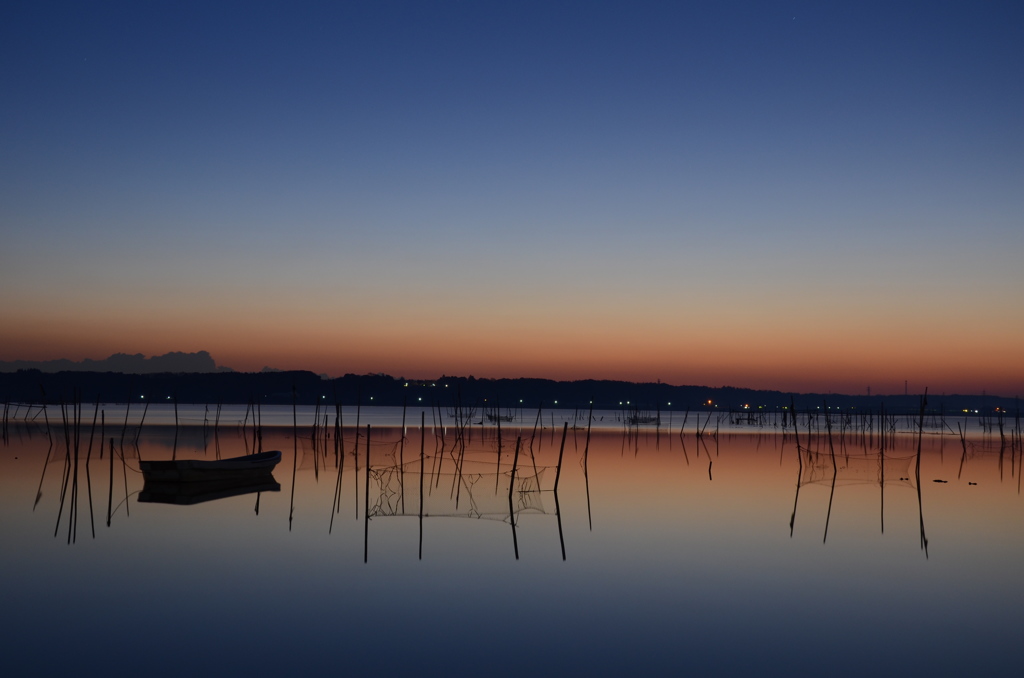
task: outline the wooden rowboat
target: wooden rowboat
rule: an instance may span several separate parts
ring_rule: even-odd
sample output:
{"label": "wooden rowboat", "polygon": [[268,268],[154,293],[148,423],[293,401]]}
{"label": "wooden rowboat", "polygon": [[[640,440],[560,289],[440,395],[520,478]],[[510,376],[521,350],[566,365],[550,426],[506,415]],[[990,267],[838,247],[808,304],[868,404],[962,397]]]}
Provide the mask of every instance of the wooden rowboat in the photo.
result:
{"label": "wooden rowboat", "polygon": [[267,451],[255,454],[218,460],[139,461],[140,469],[146,481],[171,482],[204,482],[220,480],[234,480],[267,476],[271,474],[274,467],[280,462],[282,455],[281,451]]}

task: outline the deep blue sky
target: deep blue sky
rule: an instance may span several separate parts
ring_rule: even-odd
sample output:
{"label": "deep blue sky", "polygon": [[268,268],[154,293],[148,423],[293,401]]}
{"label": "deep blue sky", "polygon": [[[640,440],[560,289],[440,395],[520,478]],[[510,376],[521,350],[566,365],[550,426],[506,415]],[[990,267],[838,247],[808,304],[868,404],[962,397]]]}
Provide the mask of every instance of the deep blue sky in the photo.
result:
{"label": "deep blue sky", "polygon": [[1009,356],[1024,334],[1024,315],[1013,301],[1024,283],[1024,3],[921,2],[489,3],[482,2],[206,3],[15,3],[0,8],[0,221],[3,231],[0,358],[101,357],[113,351],[210,350],[220,362],[247,369],[268,363],[326,371],[659,378],[678,383],[797,386],[830,384],[849,390],[911,378],[1004,389],[1024,383],[1023,359]]}

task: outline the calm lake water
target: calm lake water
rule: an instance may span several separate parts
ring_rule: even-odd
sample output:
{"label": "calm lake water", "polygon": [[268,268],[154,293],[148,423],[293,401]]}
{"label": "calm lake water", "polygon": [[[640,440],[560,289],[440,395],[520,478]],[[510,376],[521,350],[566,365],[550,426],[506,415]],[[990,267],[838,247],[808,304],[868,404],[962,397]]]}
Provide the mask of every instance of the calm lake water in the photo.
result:
{"label": "calm lake water", "polygon": [[[73,429],[38,426],[12,426],[0,454],[0,604],[6,675],[63,675],[93,669],[111,675],[340,673],[410,675],[626,674],[773,675],[1020,675],[1024,515],[1019,450],[974,427],[966,440],[932,426],[920,437],[907,431],[885,437],[834,422],[831,443],[821,416],[811,436],[802,419],[798,441],[777,427],[713,421],[699,440],[693,415],[680,436],[681,415],[671,429],[606,422],[589,433],[570,413],[553,412],[535,432],[533,414],[502,423],[500,449],[496,426],[434,427],[430,413],[409,412],[403,444],[400,411],[363,408],[359,428],[346,408],[342,440],[333,429],[291,428],[291,408],[262,411],[262,442],[223,411],[220,426],[170,426],[162,413],[139,431],[110,415],[89,449],[92,411],[79,429],[77,470]],[[218,458],[247,454],[255,445],[284,452],[271,480],[189,490],[146,486],[138,460]],[[186,412],[190,424],[201,424],[208,410]],[[564,420],[571,420],[558,472]]]}

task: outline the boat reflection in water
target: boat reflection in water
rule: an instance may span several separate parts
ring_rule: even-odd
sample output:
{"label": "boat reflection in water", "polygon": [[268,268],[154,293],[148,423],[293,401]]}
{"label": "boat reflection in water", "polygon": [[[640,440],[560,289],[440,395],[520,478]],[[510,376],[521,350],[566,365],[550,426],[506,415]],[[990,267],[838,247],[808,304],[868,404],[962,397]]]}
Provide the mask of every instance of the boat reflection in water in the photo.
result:
{"label": "boat reflection in water", "polygon": [[254,493],[280,491],[280,484],[268,473],[260,477],[189,482],[163,481],[154,481],[146,480],[142,489],[138,495],[138,501],[142,503],[158,503],[184,505],[192,505],[214,500]]}

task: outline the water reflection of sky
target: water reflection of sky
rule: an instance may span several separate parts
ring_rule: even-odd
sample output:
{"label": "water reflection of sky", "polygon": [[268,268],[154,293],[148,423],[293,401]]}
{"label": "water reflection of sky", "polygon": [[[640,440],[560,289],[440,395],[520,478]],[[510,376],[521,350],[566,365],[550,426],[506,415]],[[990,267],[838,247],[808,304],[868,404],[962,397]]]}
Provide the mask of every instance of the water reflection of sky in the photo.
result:
{"label": "water reflection of sky", "polygon": [[[423,560],[419,560],[419,430],[410,428],[405,450],[406,516],[374,516],[369,522],[364,565],[365,442],[353,457],[354,428],[347,430],[339,512],[330,520],[338,472],[332,439],[316,454],[308,435],[296,440],[288,429],[264,430],[263,444],[286,452],[274,473],[282,491],[251,494],[186,507],[138,502],[137,457],[216,456],[214,441],[175,451],[160,429],[140,435],[138,450],[113,466],[112,518],[106,526],[110,456],[80,464],[77,535],[68,546],[68,501],[57,521],[65,469],[63,447],[49,451],[45,435],[17,431],[1,454],[0,531],[6,545],[2,562],[4,615],[0,630],[14,649],[7,662],[19,672],[66,673],[88,664],[110,667],[110,672],[178,673],[183,660],[206,671],[379,670],[438,674],[669,671],[784,673],[1008,672],[1014,664],[1012,637],[1024,616],[1013,591],[1024,557],[1018,453],[982,445],[961,462],[959,439],[924,438],[920,483],[887,478],[885,487],[857,476],[806,480],[792,438],[735,434],[701,444],[693,436],[594,434],[585,456],[586,432],[568,432],[556,509],[551,492],[561,430],[534,441],[537,466],[546,467],[540,511],[523,511],[516,519],[517,561],[509,516],[463,517],[450,500],[455,460],[449,453],[440,476],[431,476],[437,446],[428,429],[425,438],[426,502],[437,512],[423,519]],[[486,467],[498,458],[493,428],[468,438],[465,470],[490,471],[475,487],[481,507],[508,505],[494,500],[493,477],[507,494],[509,482]],[[373,467],[379,471],[398,456],[398,429],[373,430]],[[839,448],[838,469],[849,459],[877,457],[877,443],[855,437]],[[233,430],[218,435],[223,457],[245,449],[246,440]],[[889,456],[916,460],[916,440],[890,441]],[[515,439],[506,436],[501,468],[511,467]],[[530,476],[534,462],[524,444],[518,471]],[[381,476],[372,475],[371,506],[379,499]],[[87,493],[91,485],[96,538],[92,538]],[[922,521],[928,542],[927,555],[920,542]],[[559,522],[567,553],[562,561]]]}

